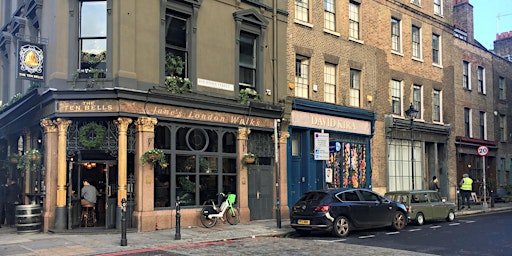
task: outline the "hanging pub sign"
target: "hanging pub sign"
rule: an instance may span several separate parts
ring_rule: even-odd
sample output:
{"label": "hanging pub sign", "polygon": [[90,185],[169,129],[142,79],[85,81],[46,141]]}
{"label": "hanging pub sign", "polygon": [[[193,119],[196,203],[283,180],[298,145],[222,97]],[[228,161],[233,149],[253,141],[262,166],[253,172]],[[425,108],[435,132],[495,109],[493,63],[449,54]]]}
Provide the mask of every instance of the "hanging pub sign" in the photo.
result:
{"label": "hanging pub sign", "polygon": [[18,54],[19,58],[18,62],[17,77],[23,79],[27,79],[39,81],[44,81],[44,54],[45,48],[43,44],[38,44],[25,41],[19,41],[18,46]]}

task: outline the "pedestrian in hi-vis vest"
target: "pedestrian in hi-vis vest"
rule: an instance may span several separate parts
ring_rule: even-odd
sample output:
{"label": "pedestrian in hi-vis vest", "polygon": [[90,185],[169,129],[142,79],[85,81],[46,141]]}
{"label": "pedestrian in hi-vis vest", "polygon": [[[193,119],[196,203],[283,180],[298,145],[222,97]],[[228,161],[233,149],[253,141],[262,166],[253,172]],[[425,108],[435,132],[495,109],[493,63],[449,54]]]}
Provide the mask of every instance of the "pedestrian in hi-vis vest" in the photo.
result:
{"label": "pedestrian in hi-vis vest", "polygon": [[472,190],[472,185],[473,181],[469,176],[468,174],[463,174],[463,177],[461,181],[460,182],[460,188],[462,199],[462,210],[464,207],[464,203],[466,200],[468,209],[470,208],[470,198]]}

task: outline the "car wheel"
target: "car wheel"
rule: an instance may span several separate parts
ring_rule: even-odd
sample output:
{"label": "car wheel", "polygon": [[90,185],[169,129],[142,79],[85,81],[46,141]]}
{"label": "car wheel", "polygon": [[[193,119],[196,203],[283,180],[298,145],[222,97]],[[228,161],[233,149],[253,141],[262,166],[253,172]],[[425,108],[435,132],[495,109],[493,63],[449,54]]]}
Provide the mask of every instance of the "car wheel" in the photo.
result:
{"label": "car wheel", "polygon": [[398,231],[403,229],[406,225],[407,221],[403,212],[399,211],[397,211],[394,216],[394,218],[392,222],[392,227],[393,229]]}
{"label": "car wheel", "polygon": [[450,210],[447,217],[446,216],[446,220],[449,222],[452,222],[455,218],[455,214],[453,210]]}
{"label": "car wheel", "polygon": [[301,236],[307,236],[311,234],[311,231],[309,230],[296,230],[297,233]]}
{"label": "car wheel", "polygon": [[342,216],[340,216],[336,218],[333,224],[332,234],[338,237],[346,237],[349,233],[350,229],[350,225],[349,221],[346,217]]}
{"label": "car wheel", "polygon": [[416,224],[420,226],[424,224],[425,221],[423,213],[418,213],[416,216]]}

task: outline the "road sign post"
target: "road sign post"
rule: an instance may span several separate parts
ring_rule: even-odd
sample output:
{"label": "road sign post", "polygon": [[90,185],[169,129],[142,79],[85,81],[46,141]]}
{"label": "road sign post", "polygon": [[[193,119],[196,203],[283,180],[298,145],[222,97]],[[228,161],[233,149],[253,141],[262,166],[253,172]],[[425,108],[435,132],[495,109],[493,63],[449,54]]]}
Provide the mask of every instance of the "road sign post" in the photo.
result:
{"label": "road sign post", "polygon": [[480,156],[482,156],[483,182],[483,197],[484,199],[483,204],[483,208],[486,209],[488,205],[487,204],[487,200],[486,195],[487,191],[486,186],[486,167],[485,158],[489,152],[489,148],[486,146],[482,145],[477,148],[477,154]]}

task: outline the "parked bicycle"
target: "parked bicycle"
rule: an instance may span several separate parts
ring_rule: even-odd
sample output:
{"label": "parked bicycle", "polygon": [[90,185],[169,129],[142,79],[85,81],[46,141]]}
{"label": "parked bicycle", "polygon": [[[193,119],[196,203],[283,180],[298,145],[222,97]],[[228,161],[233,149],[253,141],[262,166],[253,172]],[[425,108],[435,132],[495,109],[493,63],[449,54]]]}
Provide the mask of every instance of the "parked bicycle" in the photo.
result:
{"label": "parked bicycle", "polygon": [[224,220],[224,216],[229,224],[234,225],[238,224],[240,221],[240,216],[239,209],[233,206],[235,202],[236,198],[236,194],[228,194],[220,193],[220,201],[222,201],[219,208],[212,199],[204,202],[201,212],[200,217],[201,222],[206,228],[210,228],[216,225],[218,219]]}

